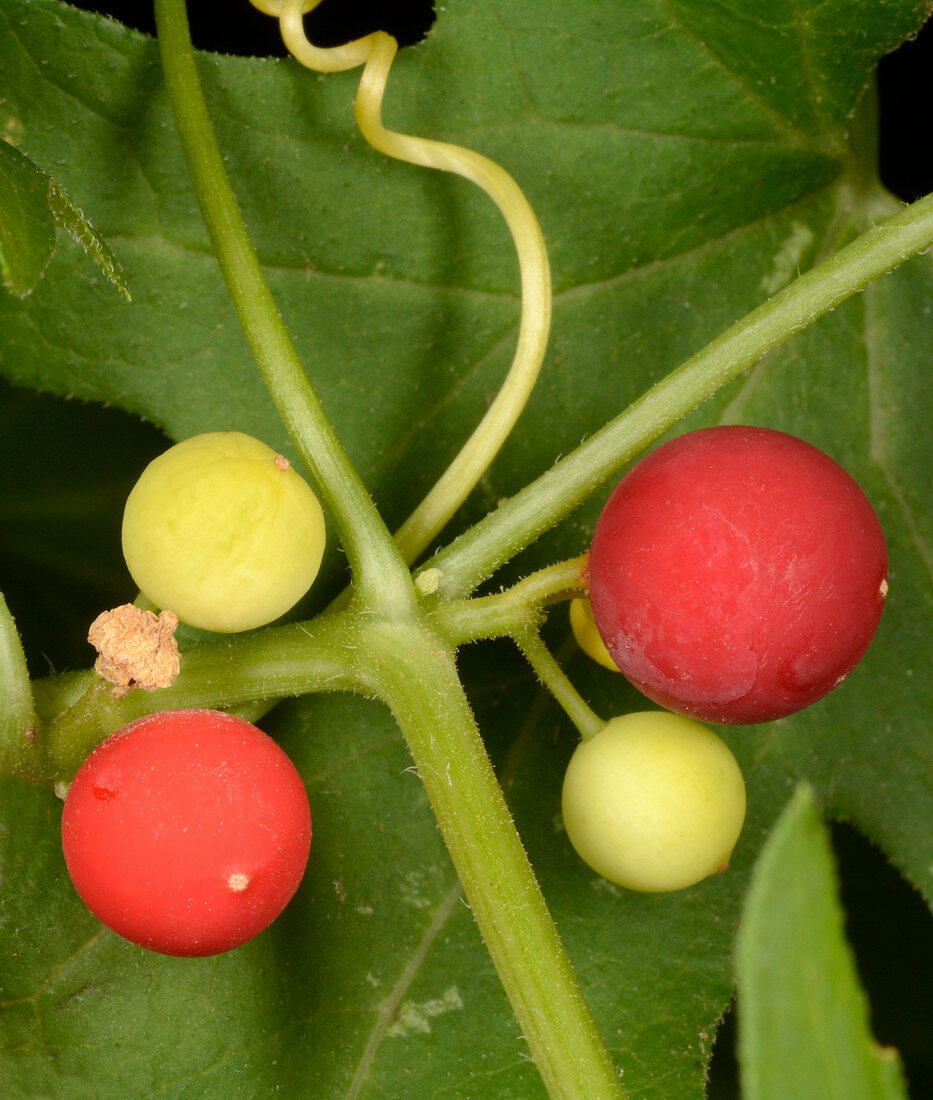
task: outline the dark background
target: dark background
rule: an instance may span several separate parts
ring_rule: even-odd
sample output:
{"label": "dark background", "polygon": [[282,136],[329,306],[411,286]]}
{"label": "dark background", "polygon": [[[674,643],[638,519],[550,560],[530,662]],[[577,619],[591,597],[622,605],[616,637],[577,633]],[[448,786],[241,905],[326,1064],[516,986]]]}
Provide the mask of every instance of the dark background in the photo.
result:
{"label": "dark background", "polygon": [[[930,980],[933,923],[924,903],[875,848],[851,828],[838,825],[832,828],[849,934],[871,1003],[873,1028],[880,1042],[898,1047],[905,1060],[914,1100],[933,1096],[933,984]],[[906,202],[933,191],[933,144],[930,139],[933,110],[933,22],[914,39],[883,59],[879,67],[880,175],[886,187]],[[104,594],[100,578],[79,579],[64,572],[59,578],[46,561],[42,577],[34,575],[35,566],[0,531],[0,560],[8,602],[21,628],[34,675],[42,675],[52,667],[84,666],[92,658],[88,647],[50,644],[49,625],[62,617],[62,629],[52,637],[75,640],[70,621],[89,622],[100,608],[125,600],[125,593]],[[87,442],[120,428],[140,453],[128,464],[137,470],[166,444],[158,432],[115,410],[65,404],[50,398],[10,390],[0,383],[9,414],[4,434],[15,455],[17,430],[23,432],[23,453],[35,454],[26,444],[35,437],[65,440],[61,469],[45,471],[51,493],[56,483],[74,485],[86,477],[88,486],[101,484],[101,470],[75,468],[74,455],[98,453]],[[335,45],[379,28],[392,34],[404,45],[419,41],[428,31],[435,15],[430,0],[369,1],[326,0],[305,20],[309,37],[320,46]],[[246,0],[226,1],[227,21],[219,23],[215,4],[191,3],[192,36],[198,48],[234,55],[285,56],[276,21],[253,8]],[[710,1097],[721,1100],[737,1096],[733,1020],[729,1013],[717,1044],[711,1070]],[[146,0],[84,0],[76,6],[106,14],[149,34],[155,33],[151,3]],[[116,515],[132,481],[114,485],[102,507]],[[116,563],[110,584],[120,585]],[[5,464],[5,473],[15,480],[16,471]],[[7,477],[0,474],[0,499]]]}
{"label": "dark background", "polygon": [[[933,143],[929,138],[933,109],[933,21],[919,35],[882,60],[879,71],[881,181],[895,194],[908,203],[933,190]],[[436,17],[432,0],[324,0],[305,19],[306,33],[317,46],[337,45],[378,29],[388,31],[403,47],[424,39]],[[235,6],[228,1],[224,6],[232,17],[220,22],[214,4],[198,3],[189,4],[192,37],[197,47],[217,52],[250,56],[285,56],[276,20],[258,11],[246,0],[238,0]],[[107,14],[137,29],[154,34],[154,20],[150,0],[81,0],[75,6]]]}

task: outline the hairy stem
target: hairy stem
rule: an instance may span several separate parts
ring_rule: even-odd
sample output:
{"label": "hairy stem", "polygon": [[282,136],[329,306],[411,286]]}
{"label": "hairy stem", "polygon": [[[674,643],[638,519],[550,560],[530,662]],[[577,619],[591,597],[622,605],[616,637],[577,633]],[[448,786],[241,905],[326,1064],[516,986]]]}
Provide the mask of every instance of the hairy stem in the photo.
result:
{"label": "hairy stem", "polygon": [[784,288],[659,382],[600,431],[425,564],[425,568],[437,571],[436,591],[440,597],[462,597],[563,518],[681,418],[784,341],[910,257],[933,245],[933,194],[888,218]]}
{"label": "hairy stem", "polygon": [[159,46],[168,94],[193,186],[210,239],[232,300],[270,394],[334,522],[354,574],[357,596],[373,609],[396,613],[413,605],[414,595],[404,562],[328,420],[307,377],[274,300],[248,236],[218,148],[199,79],[185,11],[185,0],[154,0]]}
{"label": "hairy stem", "polygon": [[594,712],[578,693],[555,658],[548,649],[536,631],[527,631],[516,634],[516,642],[541,682],[545,686],[573,723],[584,740],[590,740],[605,728],[605,721]]}
{"label": "hairy stem", "polygon": [[150,692],[135,690],[121,700],[113,697],[111,686],[92,670],[49,678],[35,683],[36,707],[42,721],[40,732],[45,754],[45,767],[32,778],[70,778],[88,753],[107,735],[140,716],[157,711],[189,707],[232,708],[261,701],[314,692],[341,691],[373,692],[364,642],[359,637],[360,624],[366,622],[365,615],[349,612],[236,636],[192,648],[183,654],[180,674],[171,686]]}
{"label": "hairy stem", "polygon": [[574,595],[580,595],[584,592],[582,575],[586,562],[586,554],[536,571],[506,590],[492,595],[438,603],[432,610],[431,617],[435,627],[451,644],[458,645],[477,640],[516,635],[539,627],[543,605]]}
{"label": "hairy stem", "polygon": [[415,765],[427,792],[468,901],[550,1096],[570,1100],[624,1097],[624,1091],[587,1007],[518,837],[456,672],[453,649],[422,627],[409,624],[374,624],[369,633],[369,651],[382,694],[404,731]]}

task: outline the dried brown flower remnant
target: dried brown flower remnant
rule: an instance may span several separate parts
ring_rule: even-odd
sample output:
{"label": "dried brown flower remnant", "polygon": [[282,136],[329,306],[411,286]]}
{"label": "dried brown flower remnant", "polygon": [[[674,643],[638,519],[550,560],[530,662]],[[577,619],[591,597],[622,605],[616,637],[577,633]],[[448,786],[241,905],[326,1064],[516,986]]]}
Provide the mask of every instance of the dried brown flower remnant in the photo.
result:
{"label": "dried brown flower remnant", "polygon": [[178,617],[172,611],[163,611],[158,615],[127,604],[99,614],[89,629],[88,640],[100,653],[94,668],[114,686],[112,694],[118,698],[124,697],[134,688],[153,690],[169,686],[179,674],[180,660],[174,633],[178,625]]}

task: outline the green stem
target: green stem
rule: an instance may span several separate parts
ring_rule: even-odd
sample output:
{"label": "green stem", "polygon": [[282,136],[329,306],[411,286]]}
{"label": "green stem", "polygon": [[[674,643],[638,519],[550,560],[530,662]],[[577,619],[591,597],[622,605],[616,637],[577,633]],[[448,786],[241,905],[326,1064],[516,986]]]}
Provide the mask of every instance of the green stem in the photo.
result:
{"label": "green stem", "polygon": [[[103,737],[135,718],[159,710],[193,707],[233,708],[312,692],[354,691],[372,695],[379,690],[371,674],[365,634],[370,617],[349,608],[311,620],[218,639],[184,651],[180,675],[170,687],[151,692],[135,690],[123,699],[114,699],[110,686],[92,670],[47,677],[34,685],[40,740],[46,746],[44,763],[37,755],[22,763],[32,778],[68,776]],[[453,646],[480,639],[514,635],[538,628],[541,605],[580,590],[584,556],[541,569],[500,594],[439,604],[429,615],[435,629]],[[29,693],[27,726],[33,721],[32,697]],[[17,697],[10,679],[6,697],[13,702]]]}
{"label": "green stem", "polygon": [[333,519],[354,574],[358,595],[370,609],[395,614],[413,607],[414,595],[404,562],[328,420],[306,374],[276,306],[248,236],[218,148],[199,79],[183,0],[154,0],[158,38],[167,91],[197,200],[219,265],[253,353],[274,402]]}
{"label": "green stem", "polygon": [[37,734],[32,693],[25,657],[17,629],[4,599],[0,594],[0,774],[29,774],[40,764],[43,750],[41,740]]}
{"label": "green stem", "polygon": [[[517,834],[457,675],[453,646],[416,619],[389,621],[348,609],[344,613],[199,646],[183,654],[181,674],[171,688],[114,699],[109,685],[93,672],[53,678],[37,685],[37,705],[45,718],[54,778],[70,778],[90,749],[107,734],[144,713],[183,706],[228,706],[258,698],[326,690],[353,690],[385,699],[399,721],[479,928],[551,1096],[574,1100],[585,1095],[595,1100],[624,1097],[613,1065],[588,1009]],[[572,573],[563,562],[554,572]]]}
{"label": "green stem", "polygon": [[582,573],[586,563],[586,554],[531,573],[508,589],[492,595],[438,603],[431,611],[432,624],[454,646],[474,641],[509,636],[538,629],[542,606],[570,596],[583,594]]}
{"label": "green stem", "polygon": [[550,1096],[570,1100],[624,1097],[624,1091],[587,1007],[512,822],[456,672],[453,648],[418,624],[374,623],[368,630],[368,651],[381,692],[404,732],[419,775],[425,787],[470,906]]}
{"label": "green stem", "polygon": [[699,404],[790,337],[896,266],[933,245],[933,194],[917,202],[879,224],[773,296],[667,376],[581,446],[427,562],[424,568],[440,571],[435,589],[441,597],[462,597],[572,511],[651,443]]}
{"label": "green stem", "polygon": [[365,643],[359,636],[366,616],[350,612],[320,617],[309,623],[291,624],[200,645],[183,653],[180,674],[170,687],[151,692],[136,690],[120,700],[113,697],[111,686],[93,671],[49,678],[35,685],[37,711],[44,723],[39,729],[46,756],[45,767],[32,778],[70,778],[91,749],[110,733],[142,715],[156,711],[189,707],[232,708],[258,701],[323,691],[354,691],[373,694]]}
{"label": "green stem", "polygon": [[545,645],[537,632],[526,631],[516,635],[516,642],[541,682],[549,691],[571,720],[584,741],[594,737],[605,728],[606,723],[592,710],[575,689],[557,661]]}

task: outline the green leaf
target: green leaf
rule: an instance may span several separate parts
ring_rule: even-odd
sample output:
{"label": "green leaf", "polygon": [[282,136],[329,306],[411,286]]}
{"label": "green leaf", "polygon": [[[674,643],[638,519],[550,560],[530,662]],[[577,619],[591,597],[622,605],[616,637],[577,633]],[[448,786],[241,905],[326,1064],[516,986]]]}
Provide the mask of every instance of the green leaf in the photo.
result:
{"label": "green leaf", "polygon": [[[871,94],[860,99],[878,59],[923,22],[928,0],[827,0],[820,3],[625,3],[448,0],[427,43],[400,55],[387,94],[387,125],[468,145],[504,164],[531,198],[547,236],[555,280],[555,331],[541,382],[508,445],[449,531],[451,536],[527,482],[729,324],[893,205],[874,180]],[[6,833],[0,916],[0,1072],[12,1095],[226,1095],[500,1097],[531,1100],[542,1093],[393,725],[380,707],[335,696],[284,705],[267,723],[299,762],[311,794],[316,833],[310,876],[294,904],[267,936],[232,956],[211,961],[162,960],[100,934],[63,877],[53,797],[9,780],[0,809]],[[828,815],[853,821],[933,901],[929,663],[933,522],[929,502],[933,269],[924,255],[826,317],[700,409],[685,426],[735,419],[791,430],[828,450],[866,486],[887,532],[892,564],[890,601],[869,657],[834,694],[805,713],[760,729],[725,732],[747,775],[750,816],[728,872],[676,896],[638,896],[606,885],[578,862],[559,825],[559,783],[576,736],[507,644],[468,647],[460,665],[519,827],[591,1004],[632,1095],[668,1100],[700,1097],[716,1026],[731,996],[733,940],[752,863],[799,776],[809,779]],[[389,523],[401,522],[470,432],[510,363],[518,318],[517,269],[499,215],[467,183],[384,160],[354,134],[351,102],[357,75],[315,76],[290,62],[201,56],[200,67],[230,173],[272,287],[323,402]],[[135,301],[119,303],[75,245],[63,240],[29,300],[0,300],[0,370],[12,382],[138,412],[177,438],[215,428],[247,430],[292,453],[249,355],[206,243],[167,111],[153,42],[54,0],[0,0],[0,95],[24,151],[75,196],[121,257]],[[605,715],[645,705],[634,691],[563,644],[569,633],[562,609],[553,610],[547,633],[588,702]],[[508,570],[508,576],[584,550],[602,502],[596,498]],[[65,511],[25,552],[35,565],[47,551],[86,564]],[[19,625],[41,653],[46,609],[10,600]],[[339,549],[331,547],[318,602],[345,583]],[[118,561],[119,504],[113,502],[107,561]],[[28,470],[19,477],[21,503],[30,501]]]}
{"label": "green leaf", "polygon": [[34,709],[25,656],[16,626],[5,600],[0,594],[0,682],[4,703],[3,712],[0,716],[0,758],[4,772],[15,772],[34,755],[30,738],[34,731]]}
{"label": "green leaf", "polygon": [[71,201],[54,180],[6,142],[0,140],[0,270],[4,285],[20,298],[32,292],[43,273],[55,247],[54,222],[61,224],[93,260],[128,302],[131,296],[118,261],[81,212]]}
{"label": "green leaf", "polygon": [[906,1093],[896,1052],[881,1050],[870,1036],[866,1003],[845,938],[829,841],[809,788],[802,784],[778,821],[755,866],[737,939],[739,1044],[745,1100],[781,1100],[789,1096],[807,1100],[904,1100]]}
{"label": "green leaf", "polygon": [[31,292],[44,271],[55,245],[54,221],[47,206],[48,180],[32,162],[5,141],[0,141],[0,273],[4,287],[22,298]]}
{"label": "green leaf", "polygon": [[48,200],[49,208],[58,223],[66,229],[75,241],[97,265],[111,284],[118,290],[125,301],[130,302],[132,297],[119,263],[107,244],[96,232],[79,208],[75,206],[54,180],[50,178],[48,188]]}

